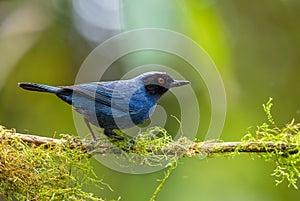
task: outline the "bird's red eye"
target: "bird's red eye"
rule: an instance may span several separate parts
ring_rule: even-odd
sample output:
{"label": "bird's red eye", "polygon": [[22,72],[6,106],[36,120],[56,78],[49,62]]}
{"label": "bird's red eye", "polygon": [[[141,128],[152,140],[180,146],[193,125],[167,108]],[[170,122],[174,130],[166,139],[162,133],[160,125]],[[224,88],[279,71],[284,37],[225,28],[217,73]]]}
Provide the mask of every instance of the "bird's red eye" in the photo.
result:
{"label": "bird's red eye", "polygon": [[163,78],[159,77],[158,80],[157,80],[159,84],[163,85],[165,82],[165,80]]}

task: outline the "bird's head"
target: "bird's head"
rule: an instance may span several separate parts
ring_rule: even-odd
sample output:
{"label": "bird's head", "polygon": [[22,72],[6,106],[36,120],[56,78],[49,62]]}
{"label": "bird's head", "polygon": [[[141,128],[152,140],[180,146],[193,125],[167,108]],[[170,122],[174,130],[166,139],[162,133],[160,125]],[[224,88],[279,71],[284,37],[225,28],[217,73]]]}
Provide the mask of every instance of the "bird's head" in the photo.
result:
{"label": "bird's head", "polygon": [[175,80],[165,72],[148,72],[138,76],[140,78],[144,85],[147,91],[151,93],[151,94],[162,95],[170,89],[174,87],[182,86],[185,85],[190,84],[190,82],[185,80]]}

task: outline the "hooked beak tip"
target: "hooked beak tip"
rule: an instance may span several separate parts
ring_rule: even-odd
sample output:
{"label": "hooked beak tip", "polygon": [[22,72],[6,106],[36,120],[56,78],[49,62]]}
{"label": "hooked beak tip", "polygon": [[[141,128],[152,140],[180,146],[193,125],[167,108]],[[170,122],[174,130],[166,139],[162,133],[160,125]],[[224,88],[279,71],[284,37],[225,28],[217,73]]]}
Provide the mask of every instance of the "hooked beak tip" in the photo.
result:
{"label": "hooked beak tip", "polygon": [[185,85],[190,84],[190,81],[182,80],[175,80],[170,84],[170,88],[177,87]]}

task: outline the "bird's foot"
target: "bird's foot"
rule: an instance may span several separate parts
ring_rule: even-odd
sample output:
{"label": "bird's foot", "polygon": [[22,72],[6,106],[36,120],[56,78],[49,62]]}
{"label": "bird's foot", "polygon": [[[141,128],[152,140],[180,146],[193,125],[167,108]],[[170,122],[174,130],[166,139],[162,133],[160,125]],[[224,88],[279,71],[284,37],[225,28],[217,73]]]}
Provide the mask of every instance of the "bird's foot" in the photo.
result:
{"label": "bird's foot", "polygon": [[110,130],[106,129],[105,128],[104,133],[108,138],[110,142],[124,151],[128,152],[129,151],[134,149],[135,141],[134,139],[128,136],[124,133],[122,131],[115,129],[117,130]]}
{"label": "bird's foot", "polygon": [[[104,129],[104,134],[107,136],[111,139],[120,140],[124,140],[126,137],[123,136],[118,134],[119,133],[115,133],[116,130],[108,129]],[[120,134],[123,134],[121,131]]]}
{"label": "bird's foot", "polygon": [[134,149],[135,141],[133,138],[125,137],[117,135],[113,135],[115,136],[109,136],[109,141],[117,147],[118,147],[122,150],[126,152],[130,152],[129,151]]}
{"label": "bird's foot", "polygon": [[86,150],[89,152],[91,152],[95,150],[95,148],[96,150],[98,146],[100,141],[99,139],[91,139],[93,140],[88,140],[87,143],[85,143]]}
{"label": "bird's foot", "polygon": [[111,134],[112,135],[107,135],[108,137],[114,139],[119,140],[123,140],[126,138],[124,137],[119,135]]}
{"label": "bird's foot", "polygon": [[135,140],[133,138],[129,138],[129,140],[128,140],[131,145],[133,146],[135,144]]}
{"label": "bird's foot", "polygon": [[130,151],[134,150],[135,140],[132,138],[130,138],[126,137],[125,140],[125,142],[124,146],[122,150],[126,152],[130,152]]}

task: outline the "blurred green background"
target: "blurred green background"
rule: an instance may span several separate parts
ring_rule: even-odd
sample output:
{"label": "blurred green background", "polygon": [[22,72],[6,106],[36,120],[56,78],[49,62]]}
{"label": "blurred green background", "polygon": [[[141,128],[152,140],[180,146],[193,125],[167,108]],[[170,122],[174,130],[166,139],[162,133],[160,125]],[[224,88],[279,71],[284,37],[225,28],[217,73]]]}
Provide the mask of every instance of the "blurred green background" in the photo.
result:
{"label": "blurred green background", "polygon": [[[21,81],[28,81],[56,85],[71,85],[74,81],[79,68],[86,57],[98,44],[119,33],[137,28],[165,28],[185,34],[205,48],[216,64],[225,84],[228,110],[224,129],[221,138],[226,141],[238,141],[246,132],[248,127],[258,125],[266,120],[261,105],[270,97],[274,98],[274,105],[273,113],[278,125],[283,125],[294,118],[299,121],[300,101],[298,76],[300,72],[300,0],[256,0],[252,1],[228,0],[197,0],[181,1],[167,0],[163,1],[155,0],[106,0],[40,1],[36,0],[24,1],[9,0],[0,2],[0,124],[18,129],[18,131],[47,136],[52,136],[54,132],[76,134],[71,107],[51,95],[45,94],[28,93],[18,88],[17,83]],[[287,187],[286,183],[277,187],[271,174],[275,164],[268,164],[259,159],[252,160],[248,154],[242,154],[234,159],[218,158],[208,159],[188,158],[182,159],[156,200],[195,200],[224,201],[247,200],[265,201],[298,200],[300,191]],[[157,179],[163,177],[163,171],[144,175],[134,175],[119,173],[103,166],[96,161],[92,161],[98,175],[115,190],[97,190],[91,185],[88,190],[108,200],[121,196],[123,200],[148,200],[158,184]],[[114,63],[112,68],[103,76],[107,80],[118,79],[132,67],[146,63],[161,62],[167,64],[179,64],[175,57],[174,61],[155,52],[146,52],[142,54],[137,54]],[[198,86],[193,85],[198,96],[204,125],[199,130],[199,138],[209,122],[209,101],[202,84]],[[194,83],[202,83],[192,76],[193,72],[186,69],[176,69]],[[168,103],[169,107],[177,105],[173,96],[169,95],[161,101]],[[173,128],[178,126],[175,120],[170,120],[166,127],[171,134]]]}

